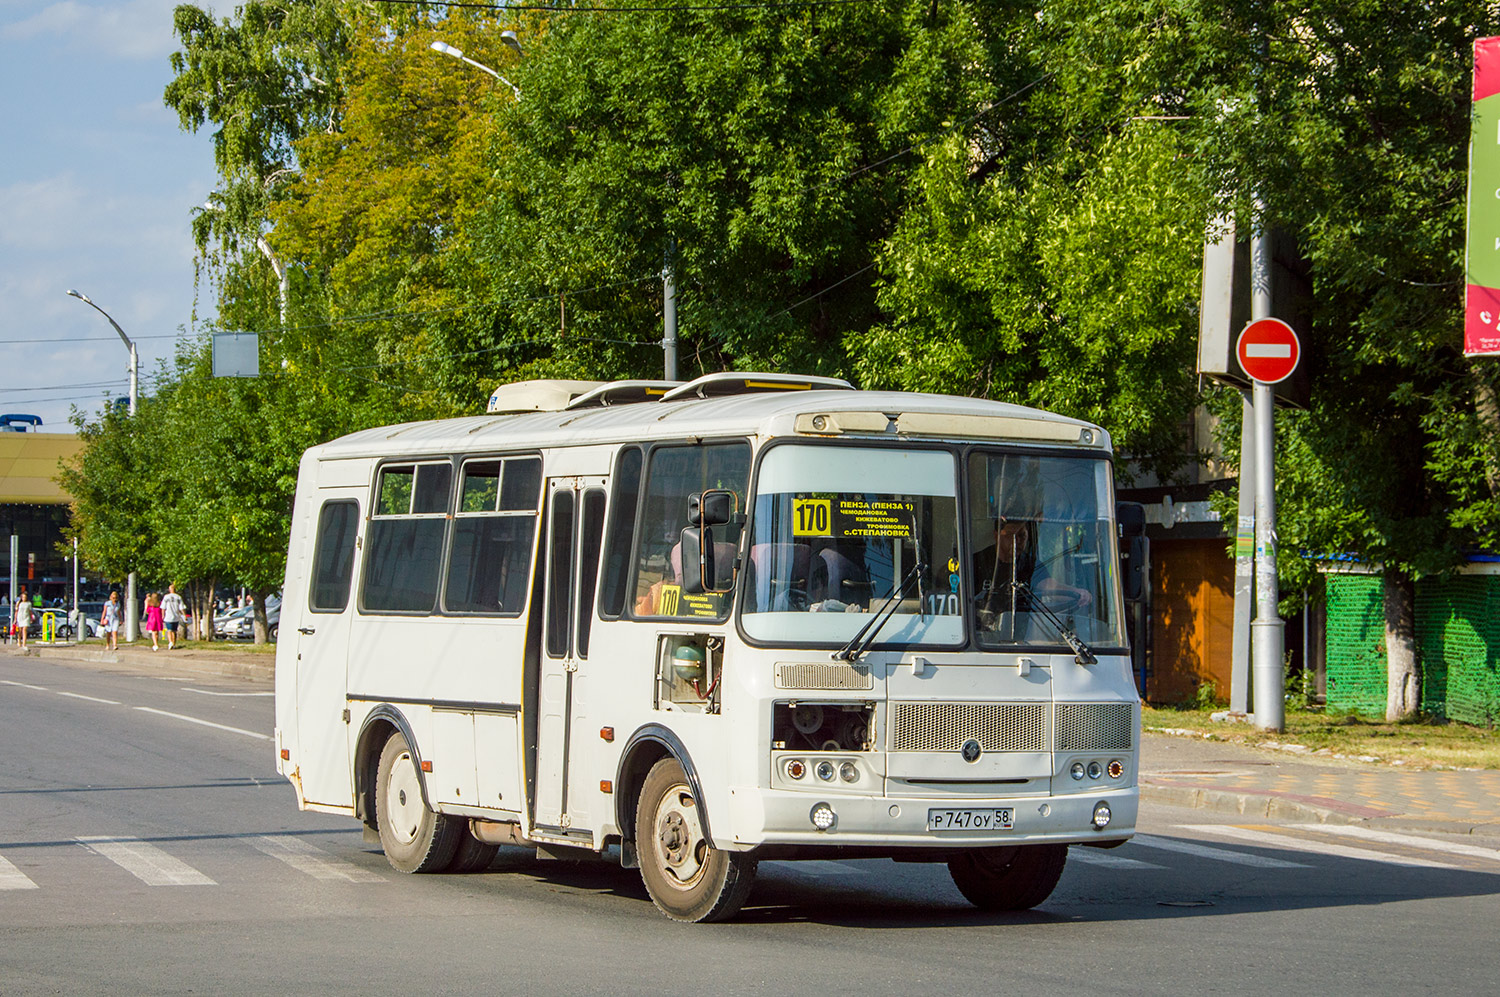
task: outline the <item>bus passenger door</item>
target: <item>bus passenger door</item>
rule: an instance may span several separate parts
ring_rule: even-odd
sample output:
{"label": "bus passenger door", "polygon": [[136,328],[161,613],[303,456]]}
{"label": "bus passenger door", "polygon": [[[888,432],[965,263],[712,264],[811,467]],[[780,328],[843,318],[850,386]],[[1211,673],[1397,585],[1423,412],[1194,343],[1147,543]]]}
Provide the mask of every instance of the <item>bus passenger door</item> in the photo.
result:
{"label": "bus passenger door", "polygon": [[589,710],[587,674],[579,669],[587,657],[604,523],[605,497],[604,478],[557,478],[548,480],[546,528],[543,627],[537,702],[537,747],[534,822],[539,829],[560,832],[588,827],[588,778],[570,776],[580,768],[580,755],[593,747],[589,739],[572,735],[586,729]]}

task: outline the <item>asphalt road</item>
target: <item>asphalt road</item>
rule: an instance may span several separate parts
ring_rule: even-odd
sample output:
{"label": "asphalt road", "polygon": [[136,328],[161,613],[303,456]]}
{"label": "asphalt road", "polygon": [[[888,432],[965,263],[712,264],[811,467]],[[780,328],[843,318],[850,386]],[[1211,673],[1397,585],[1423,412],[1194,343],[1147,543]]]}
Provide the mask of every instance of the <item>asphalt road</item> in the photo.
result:
{"label": "asphalt road", "polygon": [[653,909],[636,874],[605,863],[544,863],[522,849],[506,849],[489,872],[464,876],[405,876],[394,872],[349,819],[299,812],[271,757],[272,702],[265,684],[175,674],[168,658],[157,675],[4,656],[0,668],[0,993],[600,993],[1121,994],[1491,992],[1500,973],[1500,854],[1491,842],[1429,834],[1373,839],[1311,827],[1257,823],[1192,810],[1147,808],[1141,839],[1115,851],[1074,849],[1059,889],[1038,911],[1005,917],[979,913],[964,902],[942,867],[869,861],[764,864],[746,912],[730,924],[689,926],[668,922]]}

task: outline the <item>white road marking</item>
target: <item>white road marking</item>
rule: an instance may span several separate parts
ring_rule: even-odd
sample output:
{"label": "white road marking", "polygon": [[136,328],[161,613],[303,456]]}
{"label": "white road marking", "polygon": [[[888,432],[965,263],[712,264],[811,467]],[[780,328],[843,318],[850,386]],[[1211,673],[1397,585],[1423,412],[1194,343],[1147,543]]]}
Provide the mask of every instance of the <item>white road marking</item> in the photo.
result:
{"label": "white road marking", "polygon": [[150,886],[176,886],[217,885],[215,881],[151,844],[132,837],[83,836],[75,839],[89,849],[113,862]]}
{"label": "white road marking", "polygon": [[1337,857],[1415,867],[1454,870],[1462,868],[1450,864],[1361,848],[1350,848],[1330,842],[1314,842],[1275,832],[1228,825],[1198,824],[1194,825],[1178,825],[1183,829],[1245,840],[1264,847],[1283,848]]}
{"label": "white road marking", "polygon": [[249,839],[251,845],[261,852],[319,880],[341,880],[351,882],[385,882],[384,877],[335,857],[320,849],[297,838],[271,836],[260,836]]}
{"label": "white road marking", "polygon": [[274,692],[268,691],[246,692],[230,692],[216,691],[187,687],[183,687],[183,691],[212,696],[221,697],[270,697],[274,696]]}
{"label": "white road marking", "polygon": [[73,698],[109,705],[122,705],[117,701],[110,700],[71,692],[62,691],[58,691],[57,695]]}
{"label": "white road marking", "polygon": [[0,856],[0,891],[11,890],[36,889],[37,885],[16,867],[2,856]]}
{"label": "white road marking", "polygon": [[11,680],[0,680],[0,684],[2,684],[29,689],[36,691],[50,691],[48,688]]}
{"label": "white road marking", "polygon": [[1068,862],[1078,861],[1084,864],[1108,868],[1140,870],[1151,869],[1162,869],[1166,867],[1143,861],[1106,853],[1100,850],[1086,847],[1069,848]]}
{"label": "white road marking", "polygon": [[1451,854],[1483,859],[1494,862],[1500,862],[1500,850],[1492,849],[1412,835],[1402,834],[1353,825],[1302,824],[1293,826],[1303,829],[1379,842],[1434,850]]}
{"label": "white road marking", "polygon": [[1131,839],[1131,843],[1228,863],[1266,869],[1303,869],[1312,867],[1304,864],[1223,849],[1172,838],[1162,838],[1150,835],[1137,834]]}
{"label": "white road marking", "polygon": [[266,741],[274,740],[270,735],[216,723],[197,718],[161,710],[150,707],[139,706],[134,709],[191,723],[238,734]]}

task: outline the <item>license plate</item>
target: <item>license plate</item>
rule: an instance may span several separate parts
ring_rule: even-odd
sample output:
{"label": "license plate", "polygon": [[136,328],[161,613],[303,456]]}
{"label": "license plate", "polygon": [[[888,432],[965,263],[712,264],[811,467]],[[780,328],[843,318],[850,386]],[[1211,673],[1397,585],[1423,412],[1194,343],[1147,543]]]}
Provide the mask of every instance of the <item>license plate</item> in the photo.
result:
{"label": "license plate", "polygon": [[929,808],[927,830],[1001,830],[1013,828],[1014,810],[1008,808]]}

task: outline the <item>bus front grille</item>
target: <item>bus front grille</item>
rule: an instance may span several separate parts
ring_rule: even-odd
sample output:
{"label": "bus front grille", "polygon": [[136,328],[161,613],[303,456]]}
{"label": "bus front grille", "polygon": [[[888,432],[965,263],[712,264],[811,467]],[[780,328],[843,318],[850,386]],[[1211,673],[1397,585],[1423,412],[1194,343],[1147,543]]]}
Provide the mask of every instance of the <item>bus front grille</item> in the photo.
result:
{"label": "bus front grille", "polygon": [[968,740],[976,740],[984,751],[1045,751],[1048,743],[1048,704],[1036,703],[895,703],[891,705],[890,751],[960,751]]}
{"label": "bus front grille", "polygon": [[1128,703],[1063,703],[1056,706],[1057,751],[1124,751],[1133,748],[1133,705]]}
{"label": "bus front grille", "polygon": [[960,751],[967,741],[976,740],[984,751],[1125,751],[1133,748],[1134,716],[1132,703],[1066,703],[1055,706],[1055,742],[1053,736],[1053,706],[1043,703],[896,703],[890,705],[888,751]]}

